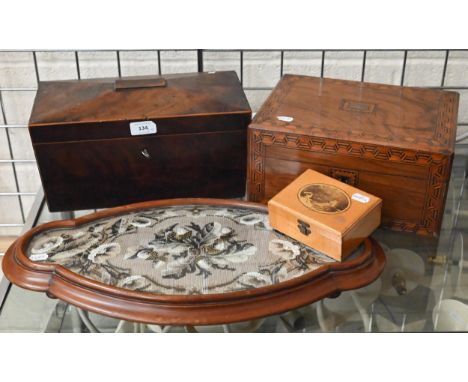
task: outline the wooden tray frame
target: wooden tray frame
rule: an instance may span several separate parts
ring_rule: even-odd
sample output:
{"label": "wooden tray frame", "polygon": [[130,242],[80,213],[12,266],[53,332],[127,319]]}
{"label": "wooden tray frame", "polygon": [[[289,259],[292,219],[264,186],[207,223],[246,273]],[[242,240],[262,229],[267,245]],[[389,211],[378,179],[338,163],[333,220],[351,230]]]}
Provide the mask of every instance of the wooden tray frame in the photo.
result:
{"label": "wooden tray frame", "polygon": [[61,228],[75,227],[99,219],[123,214],[143,209],[177,205],[195,205],[199,204],[220,206],[247,207],[263,212],[267,211],[266,207],[260,204],[235,200],[198,198],[194,199],[171,199],[133,204],[109,209],[74,219],[49,222],[33,228],[15,241],[6,252],[2,265],[4,274],[12,283],[30,290],[44,292],[51,298],[58,298],[85,310],[119,319],[162,325],[199,325],[224,324],[260,318],[289,311],[343,291],[359,288],[369,284],[381,274],[385,264],[385,255],[378,243],[371,238],[365,240],[363,253],[349,261],[327,265],[299,277],[269,286],[235,292],[200,295],[162,295],[145,292],[132,291],[108,285],[83,277],[57,264],[32,262],[26,255],[26,248],[33,237],[46,230]]}

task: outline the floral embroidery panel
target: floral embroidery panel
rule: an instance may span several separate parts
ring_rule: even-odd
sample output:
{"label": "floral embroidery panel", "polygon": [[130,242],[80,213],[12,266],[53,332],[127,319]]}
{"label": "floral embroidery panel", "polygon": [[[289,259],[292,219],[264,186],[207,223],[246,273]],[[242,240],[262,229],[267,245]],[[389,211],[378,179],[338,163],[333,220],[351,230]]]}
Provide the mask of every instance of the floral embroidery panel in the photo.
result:
{"label": "floral embroidery panel", "polygon": [[266,286],[291,279],[312,271],[334,260],[272,229],[268,222],[268,214],[247,208],[201,205],[159,207],[101,219],[72,229],[66,228],[46,231],[33,238],[28,247],[27,254],[32,261],[56,263],[80,275],[106,284],[132,290],[160,294],[200,294],[223,293]]}

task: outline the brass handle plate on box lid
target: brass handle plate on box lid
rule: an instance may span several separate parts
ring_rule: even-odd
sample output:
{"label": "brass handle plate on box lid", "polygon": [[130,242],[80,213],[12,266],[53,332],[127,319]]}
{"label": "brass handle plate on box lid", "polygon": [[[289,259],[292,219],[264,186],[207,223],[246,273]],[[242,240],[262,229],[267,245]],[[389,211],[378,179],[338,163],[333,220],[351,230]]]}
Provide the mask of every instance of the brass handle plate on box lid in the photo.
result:
{"label": "brass handle plate on box lid", "polygon": [[115,80],[114,85],[114,91],[124,90],[128,90],[145,88],[166,87],[166,80],[163,78],[154,78],[152,79],[119,79]]}

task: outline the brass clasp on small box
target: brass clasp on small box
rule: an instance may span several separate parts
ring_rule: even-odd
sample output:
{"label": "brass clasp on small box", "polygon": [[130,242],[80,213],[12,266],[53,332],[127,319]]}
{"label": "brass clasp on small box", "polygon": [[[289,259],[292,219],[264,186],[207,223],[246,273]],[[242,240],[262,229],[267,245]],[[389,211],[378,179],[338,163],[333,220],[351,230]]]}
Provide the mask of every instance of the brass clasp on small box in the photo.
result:
{"label": "brass clasp on small box", "polygon": [[299,219],[298,220],[298,228],[301,233],[306,236],[308,236],[311,232],[310,228],[310,224],[307,223]]}

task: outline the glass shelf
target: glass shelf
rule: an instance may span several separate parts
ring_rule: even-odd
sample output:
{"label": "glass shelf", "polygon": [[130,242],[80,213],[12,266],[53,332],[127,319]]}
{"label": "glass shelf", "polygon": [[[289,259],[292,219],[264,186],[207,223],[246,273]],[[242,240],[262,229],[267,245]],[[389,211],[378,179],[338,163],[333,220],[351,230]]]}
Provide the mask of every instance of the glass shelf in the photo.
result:
{"label": "glass shelf", "polygon": [[[357,290],[345,292],[335,298],[327,298],[305,307],[282,315],[244,323],[206,327],[164,327],[126,322],[82,311],[62,301],[48,298],[45,294],[25,290],[3,281],[3,297],[0,289],[0,301],[3,301],[0,313],[0,332],[164,332],[250,332],[420,332],[443,331],[468,331],[468,257],[465,244],[468,240],[468,194],[466,190],[466,173],[468,166],[468,146],[459,146],[455,155],[441,234],[438,238],[423,237],[412,234],[381,230],[376,231],[373,235],[382,245],[386,252],[387,264],[382,275],[372,284]],[[81,216],[95,211],[79,211],[63,214],[50,212],[43,200],[43,193],[39,192],[35,210],[28,219],[27,228],[49,221]]]}

